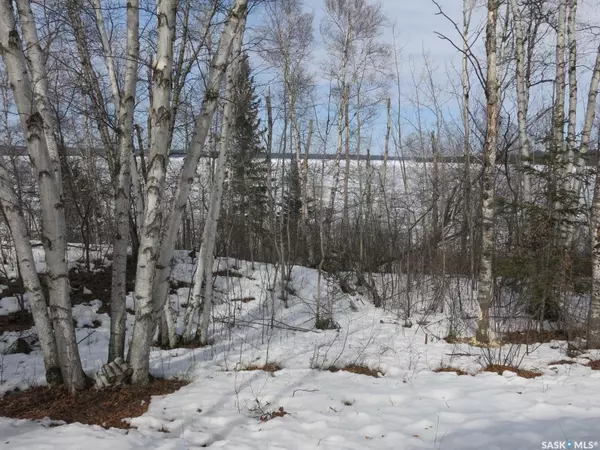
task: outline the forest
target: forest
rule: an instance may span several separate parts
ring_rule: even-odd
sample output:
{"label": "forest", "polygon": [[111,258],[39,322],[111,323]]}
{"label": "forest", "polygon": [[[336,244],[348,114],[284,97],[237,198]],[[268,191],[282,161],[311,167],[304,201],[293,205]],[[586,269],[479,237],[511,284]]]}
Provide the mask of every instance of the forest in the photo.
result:
{"label": "forest", "polygon": [[[106,448],[108,438],[121,448],[183,448],[217,446],[229,448],[482,448],[533,448],[567,440],[570,448],[597,448],[600,437],[591,430],[600,410],[600,315],[600,125],[598,98],[600,78],[600,20],[597,0],[424,0],[410,5],[390,0],[0,0],[0,436],[10,448]],[[429,47],[410,38],[426,22]],[[522,398],[508,400],[517,385]]]}

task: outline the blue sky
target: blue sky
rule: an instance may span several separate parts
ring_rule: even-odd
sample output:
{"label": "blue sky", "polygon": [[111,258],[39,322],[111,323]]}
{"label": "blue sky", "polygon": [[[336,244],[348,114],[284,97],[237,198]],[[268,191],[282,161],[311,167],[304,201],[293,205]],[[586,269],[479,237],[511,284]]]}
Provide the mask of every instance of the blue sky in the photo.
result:
{"label": "blue sky", "polygon": [[[437,7],[428,0],[382,0],[381,4],[388,21],[387,25],[382,31],[381,41],[391,45],[395,43],[398,54],[401,78],[401,104],[400,108],[405,134],[414,131],[417,109],[411,101],[414,97],[414,77],[419,78],[424,68],[424,54],[428,58],[436,85],[443,87],[440,97],[440,102],[449,120],[454,116],[458,117],[459,111],[448,84],[448,71],[454,76],[456,68],[460,66],[460,56],[452,46],[438,37],[435,32],[442,33],[453,39],[459,39],[451,23],[437,14]],[[319,32],[319,26],[324,15],[325,7],[325,0],[305,0],[305,10],[314,14],[315,47],[311,57],[312,70],[318,85],[321,70],[319,65],[327,59],[327,53]],[[372,136],[371,148],[374,153],[381,153],[386,129],[385,105],[382,101],[379,114],[367,130],[368,136]],[[259,89],[265,90],[274,77],[262,63],[258,57],[253,57],[252,61],[256,72],[256,80],[260,85]],[[448,15],[458,22],[462,22],[462,0],[440,0],[440,4]],[[421,118],[426,124],[433,126],[435,116],[426,108],[421,108]],[[392,85],[389,94],[392,99],[392,107],[398,112],[398,90]],[[317,88],[315,96],[323,98],[324,103],[329,89],[323,84]],[[473,27],[482,25],[481,13],[476,13],[473,19]],[[261,21],[259,12],[249,22],[250,27]],[[395,72],[396,66],[392,58],[389,69]]]}
{"label": "blue sky", "polygon": [[[460,54],[450,43],[439,38],[436,32],[446,35],[460,45],[460,38],[452,23],[438,14],[438,9],[431,0],[379,0],[389,22],[382,32],[382,41],[392,45],[395,39],[399,60],[401,78],[400,113],[404,137],[414,131],[418,111],[427,129],[432,129],[435,124],[435,117],[427,104],[418,109],[414,102],[416,89],[414,79],[420,77],[425,68],[424,59],[426,55],[438,93],[442,111],[449,126],[460,126],[460,111],[456,93],[460,94]],[[588,93],[590,76],[589,69],[593,64],[598,41],[588,31],[582,31],[578,49],[580,58],[578,124],[582,120]],[[314,13],[315,46],[311,60],[313,71],[318,82],[319,64],[328,57],[319,34],[319,25],[324,15],[325,0],[304,0],[305,10]],[[381,152],[385,133],[385,105],[381,103],[380,112],[367,131],[374,138],[371,147],[373,152]],[[597,7],[597,0],[579,0],[579,12],[578,17],[583,29],[588,23],[595,26],[600,23],[600,14]],[[531,107],[532,111],[552,101],[551,85],[547,84],[532,90]],[[461,26],[463,0],[437,0],[445,13]],[[252,61],[257,71],[257,80],[263,89],[272,79],[272,75],[255,56]],[[516,116],[513,87],[505,91],[505,112],[514,121]],[[484,6],[477,7],[473,15],[471,30],[484,30],[485,20]],[[483,31],[475,47],[475,53],[479,55],[482,66],[485,67]],[[399,96],[396,87],[392,86],[390,94],[396,115]],[[472,75],[473,92],[471,98],[481,97],[477,79]],[[554,36],[550,35],[549,41],[544,43],[551,56],[553,54]],[[315,96],[326,98],[327,89],[322,86]],[[260,20],[260,13],[250,19],[250,26]],[[420,92],[421,103],[428,103],[425,92]],[[555,69],[548,66],[547,75],[551,75]],[[390,69],[395,70],[395,64],[392,59]],[[549,5],[555,0],[549,0]]]}

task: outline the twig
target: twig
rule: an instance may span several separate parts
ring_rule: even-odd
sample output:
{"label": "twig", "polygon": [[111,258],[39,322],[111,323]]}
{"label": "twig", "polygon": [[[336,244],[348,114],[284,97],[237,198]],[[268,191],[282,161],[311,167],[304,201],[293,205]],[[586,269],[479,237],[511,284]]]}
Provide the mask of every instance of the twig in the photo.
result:
{"label": "twig", "polygon": [[307,389],[297,389],[293,391],[293,395],[292,396],[294,397],[296,392],[300,391],[301,392],[308,392],[310,393],[314,392],[318,392],[320,390],[318,389],[311,389],[313,390]]}
{"label": "twig", "polygon": [[95,328],[94,330],[88,333],[87,336],[86,336],[77,342],[77,344],[79,344],[90,337],[92,335],[96,332]]}

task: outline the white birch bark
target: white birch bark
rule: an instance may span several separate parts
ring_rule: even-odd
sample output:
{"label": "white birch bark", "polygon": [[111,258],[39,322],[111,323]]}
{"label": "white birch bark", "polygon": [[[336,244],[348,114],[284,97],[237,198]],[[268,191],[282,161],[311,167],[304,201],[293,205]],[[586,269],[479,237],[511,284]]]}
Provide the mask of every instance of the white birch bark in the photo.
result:
{"label": "white birch bark", "polygon": [[147,383],[149,379],[149,357],[152,338],[155,327],[153,301],[153,287],[156,274],[156,265],[160,244],[163,213],[162,206],[168,154],[169,131],[172,111],[170,99],[172,87],[173,47],[173,29],[176,25],[177,0],[158,0],[157,5],[158,25],[157,49],[154,70],[152,95],[153,99],[150,112],[152,133],[145,196],[144,224],[140,239],[134,294],[136,304],[134,329],[128,357],[133,372],[132,381],[136,383]]}
{"label": "white birch bark", "polygon": [[[590,144],[591,132],[595,119],[598,93],[600,82],[600,44],[597,50],[595,63],[590,84],[590,88],[587,100],[584,122],[581,134],[581,139],[578,154],[578,166],[581,167],[584,165],[583,157],[587,154]],[[575,189],[578,193],[579,188]]]}
{"label": "white birch bark", "polygon": [[[81,365],[72,316],[69,294],[68,265],[67,267],[64,206],[61,199],[60,176],[60,165],[54,164],[47,145],[47,138],[53,139],[55,133],[48,128],[53,122],[49,124],[44,120],[44,116],[36,109],[39,103],[47,102],[47,98],[40,100],[43,95],[41,88],[34,94],[19,32],[16,26],[11,0],[1,0],[0,8],[0,47],[19,114],[31,162],[38,179],[42,214],[42,241],[44,246],[49,284],[49,300],[53,325],[63,380],[68,391],[74,392],[85,387],[86,378]],[[29,56],[29,61],[37,77],[45,79],[45,65],[41,53],[33,51]],[[29,4],[20,4],[19,9],[24,11],[25,17],[20,19],[23,30],[37,44],[37,33],[32,22],[27,19]]]}
{"label": "white birch bark", "polygon": [[343,144],[343,131],[345,104],[345,87],[344,91],[340,90],[340,98],[338,110],[336,155],[334,172],[332,184],[330,191],[329,206],[331,217],[331,224],[334,220],[335,210],[335,200],[339,183],[341,168],[341,163]]}
{"label": "white birch bark", "polygon": [[194,338],[195,334],[193,324],[195,314],[199,309],[202,299],[202,285],[204,278],[205,271],[204,266],[206,258],[202,256],[206,254],[205,249],[204,241],[203,239],[198,256],[191,299],[191,304],[188,305],[184,318],[183,339],[184,344],[190,343]]}
{"label": "white birch bark", "polygon": [[[579,146],[576,152],[576,167],[580,170],[585,166],[585,157],[589,151],[591,134],[594,123],[596,112],[598,91],[600,83],[600,47],[598,45],[595,62],[592,74],[585,112],[584,119]],[[584,197],[580,195],[581,181],[579,178],[575,177],[573,181],[573,192],[576,196],[581,206],[584,201]],[[569,233],[566,237],[570,240],[572,237]]]}
{"label": "white birch bark", "polygon": [[587,344],[588,348],[600,348],[600,163],[598,163],[596,169],[595,185],[592,203],[591,225],[592,269],[592,292],[588,314],[588,336]]}
{"label": "white birch bark", "polygon": [[560,202],[557,197],[560,180],[559,175],[565,173],[560,167],[562,160],[561,156],[564,150],[565,94],[565,33],[566,11],[566,0],[559,0],[556,49],[556,71],[554,87],[553,130],[553,136],[551,150],[554,165],[550,189],[553,202],[552,206],[557,213],[561,206]]}
{"label": "white birch bark", "polygon": [[525,54],[524,47],[525,45],[521,12],[518,5],[517,0],[511,0],[511,8],[514,22],[515,36],[516,68],[517,100],[518,112],[517,111],[520,149],[520,157],[522,165],[521,184],[523,203],[528,204],[532,202],[530,168],[530,150],[529,139],[527,131],[527,116],[529,99],[529,95],[525,77]]}
{"label": "white birch bark", "polygon": [[478,288],[478,303],[480,308],[476,338],[480,342],[488,343],[490,339],[490,323],[489,314],[493,285],[492,263],[494,244],[494,202],[497,143],[499,112],[499,87],[497,69],[497,28],[498,0],[488,0],[487,5],[486,50],[487,62],[487,78],[485,87],[487,104],[487,127],[484,146],[484,161],[482,181],[483,185],[481,210],[482,216],[482,249]]}
{"label": "white birch bark", "polygon": [[131,185],[133,198],[133,202],[136,208],[136,222],[138,229],[138,234],[141,233],[141,227],[143,226],[144,210],[144,204],[143,191],[144,187],[142,178],[139,176],[138,167],[135,155],[133,151],[130,154],[131,180]]}
{"label": "white birch bark", "polygon": [[[113,259],[111,293],[111,327],[108,362],[124,357],[125,351],[126,316],[125,300],[126,294],[126,274],[127,252],[129,233],[129,220],[130,198],[132,180],[131,161],[134,153],[133,142],[133,131],[135,102],[139,53],[139,0],[127,0],[127,32],[125,74],[125,80],[123,94],[119,95],[110,47],[105,47],[105,56],[109,72],[112,70],[111,81],[115,83],[113,87],[113,94],[119,101],[118,133],[119,151],[119,169],[115,199],[116,234],[113,241]],[[108,44],[103,36],[103,45]],[[98,25],[103,27],[103,23],[99,21]],[[100,34],[106,35],[105,31]]]}
{"label": "white birch bark", "polygon": [[196,122],[196,129],[187,155],[180,173],[175,196],[170,206],[169,223],[163,238],[158,261],[156,280],[154,287],[154,310],[160,313],[166,299],[171,268],[174,246],[181,223],[182,215],[185,208],[194,179],[199,160],[203,151],[208,133],[218,102],[218,97],[223,77],[227,68],[227,63],[233,40],[239,25],[247,16],[248,0],[237,0],[230,12],[227,23],[222,33],[217,51],[211,63],[211,67],[208,75],[206,92],[201,107],[201,113]]}
{"label": "white birch bark", "polygon": [[345,130],[345,164],[344,169],[343,192],[343,221],[344,229],[348,231],[349,223],[349,189],[350,167],[350,125],[349,114],[350,92],[351,88],[348,84],[346,88],[345,99],[344,128]]}
{"label": "white birch bark", "polygon": [[332,215],[332,223],[335,210],[335,200],[338,187],[341,167],[341,163],[343,140],[343,131],[345,104],[346,86],[346,75],[349,56],[349,52],[351,28],[351,24],[349,21],[346,27],[342,53],[340,73],[338,81],[339,95],[338,120],[336,156],[335,166],[333,180],[333,184],[330,191],[330,197],[329,208]]}
{"label": "white birch bark", "polygon": [[307,261],[309,266],[313,265],[315,260],[314,247],[312,239],[312,235],[309,229],[310,224],[308,210],[308,181],[309,159],[313,130],[313,122],[312,118],[309,122],[309,126],[304,158],[300,173],[301,183],[301,192],[302,204],[301,208],[303,233],[305,245],[307,246]]}
{"label": "white birch bark", "polygon": [[17,195],[14,191],[9,173],[0,162],[0,203],[8,222],[13,239],[18,262],[24,284],[29,300],[30,306],[42,352],[46,374],[46,382],[51,386],[62,384],[62,378],[57,347],[46,301],[35,265],[28,228],[21,209],[19,207],[20,203]]}
{"label": "white birch bark", "polygon": [[464,173],[465,193],[465,199],[463,211],[464,221],[466,225],[466,232],[462,240],[462,250],[466,253],[468,248],[469,260],[469,272],[472,284],[474,284],[475,272],[474,230],[472,212],[471,158],[471,124],[469,111],[470,105],[470,94],[471,86],[468,68],[468,58],[469,44],[468,39],[470,27],[475,0],[463,0],[463,52],[461,69],[462,101],[461,110],[464,129],[464,138],[463,138],[465,157]]}
{"label": "white birch bark", "polygon": [[62,198],[62,180],[60,160],[56,135],[56,120],[49,103],[48,98],[48,84],[45,66],[45,59],[39,40],[31,6],[30,0],[17,0],[16,3],[22,30],[23,38],[23,42],[27,51],[25,55],[29,63],[30,77],[37,111],[41,114],[44,124],[44,132],[47,147],[57,184],[59,194]]}
{"label": "white birch bark", "polygon": [[[101,39],[104,58],[110,82],[110,86],[113,97],[115,108],[119,107],[121,101],[120,94],[114,63],[114,58],[112,52],[110,43],[104,22],[102,11],[101,0],[93,0],[93,4],[96,14],[96,18],[97,26]],[[131,8],[137,8],[140,3],[136,0],[137,5],[132,4]],[[129,3],[128,5],[128,13],[130,8]],[[128,34],[128,43],[129,41],[129,32]],[[128,27],[128,33],[129,31],[129,25]]]}
{"label": "white birch bark", "polygon": [[386,130],[385,138],[384,155],[383,169],[382,184],[382,189],[385,190],[387,175],[387,170],[389,154],[389,147],[391,128],[391,98],[388,96],[386,104],[387,115]]}
{"label": "white birch bark", "polygon": [[[217,228],[222,200],[227,156],[229,149],[229,135],[233,120],[233,99],[236,77],[246,23],[246,15],[240,18],[238,28],[234,37],[227,75],[225,104],[220,139],[220,147],[216,170],[216,177],[211,190],[210,204],[202,238],[202,248],[203,252],[198,258],[203,260],[204,278],[205,284],[203,305],[200,320],[200,344],[207,344],[209,323],[212,312],[213,296],[213,290],[212,275]],[[194,285],[202,286],[202,272],[197,271]],[[195,296],[193,300],[195,304],[199,304],[199,299]]]}
{"label": "white birch bark", "polygon": [[[591,223],[592,271],[592,293],[589,307],[588,318],[588,348],[600,348],[600,159],[597,164],[594,191],[592,202]],[[597,102],[597,98],[600,79],[600,45],[597,52],[588,99],[578,158],[582,159],[589,147],[590,138],[592,125],[594,121]]]}
{"label": "white birch bark", "polygon": [[578,89],[577,88],[577,51],[576,28],[577,0],[570,0],[570,7],[568,16],[567,35],[569,78],[569,98],[568,121],[567,143],[565,157],[565,166],[564,189],[567,194],[569,194],[572,186],[574,162],[574,155],[576,150],[577,104]]}

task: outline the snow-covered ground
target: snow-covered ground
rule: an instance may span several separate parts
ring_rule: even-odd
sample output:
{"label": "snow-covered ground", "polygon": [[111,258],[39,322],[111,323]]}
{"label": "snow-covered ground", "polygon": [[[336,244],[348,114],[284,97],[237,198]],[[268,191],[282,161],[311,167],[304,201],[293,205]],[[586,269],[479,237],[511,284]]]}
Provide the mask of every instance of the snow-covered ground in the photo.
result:
{"label": "snow-covered ground", "polygon": [[[56,426],[48,421],[34,421],[0,418],[0,449],[187,449],[205,446],[228,449],[530,449],[549,448],[545,442],[572,442],[573,448],[596,448],[600,437],[600,373],[583,365],[598,354],[582,355],[574,365],[549,365],[551,361],[566,360],[564,341],[530,347],[520,366],[544,373],[540,378],[524,379],[509,371],[503,374],[479,373],[483,363],[479,349],[465,344],[449,344],[438,338],[446,334],[448,323],[442,315],[424,314],[413,318],[414,327],[405,329],[395,314],[373,308],[367,297],[344,295],[333,280],[324,280],[321,296],[335,298],[335,318],[340,330],[321,331],[313,329],[317,289],[317,271],[296,267],[292,273],[289,309],[275,297],[275,316],[264,313],[272,297],[269,288],[276,272],[272,266],[221,259],[220,268],[235,266],[241,277],[217,277],[216,290],[222,303],[214,310],[213,345],[197,349],[153,350],[151,368],[154,375],[186,377],[192,382],[170,396],[154,397],[145,415],[132,419],[129,431],[74,424]],[[73,308],[79,327],[77,333],[85,370],[92,375],[106,359],[109,330],[109,316],[97,312],[102,302],[95,301]],[[30,354],[0,355],[0,392],[43,382],[42,357],[37,350]],[[380,371],[383,376],[377,378],[340,371],[333,373],[325,369],[351,363],[361,364]],[[189,282],[193,266],[181,251],[174,272],[175,278]],[[173,309],[183,313],[189,289],[182,288],[170,297]],[[247,365],[276,362],[284,368],[272,374],[260,371],[243,371]],[[475,377],[432,372],[443,365],[464,369]],[[262,414],[282,408],[289,414],[264,422],[258,419]],[[6,314],[17,308],[13,298],[0,300],[0,314]],[[1,338],[0,351],[17,339],[18,333],[5,333]],[[99,329],[83,328],[96,320],[101,322]],[[592,447],[573,447],[584,440]],[[234,300],[255,297],[246,303]]]}

